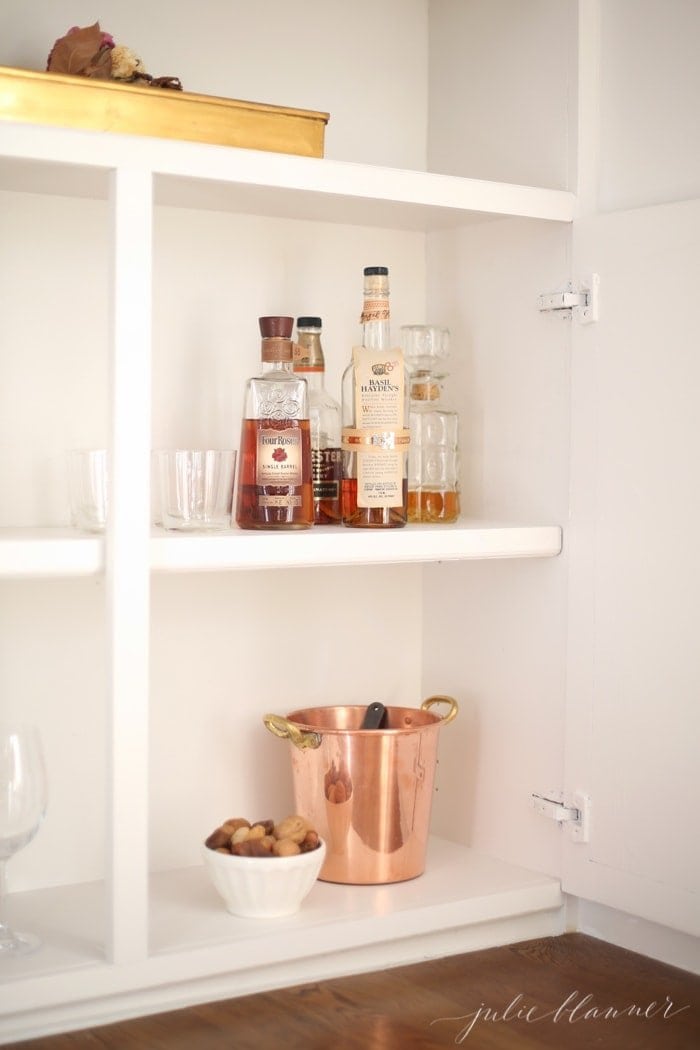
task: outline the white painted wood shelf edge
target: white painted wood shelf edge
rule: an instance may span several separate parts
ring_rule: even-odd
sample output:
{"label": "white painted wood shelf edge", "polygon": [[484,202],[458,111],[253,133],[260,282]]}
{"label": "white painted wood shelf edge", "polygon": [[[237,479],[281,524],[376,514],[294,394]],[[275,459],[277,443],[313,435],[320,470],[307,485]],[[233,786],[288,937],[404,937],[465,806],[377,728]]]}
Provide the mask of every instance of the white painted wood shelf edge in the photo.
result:
{"label": "white painted wood shelf edge", "polygon": [[[562,528],[555,525],[510,525],[462,521],[450,526],[411,526],[396,530],[355,530],[321,526],[310,530],[273,533],[233,530],[210,534],[169,533],[154,527],[150,541],[150,569],[161,572],[254,570],[258,569],[378,564],[425,563],[443,561],[557,556],[562,550]],[[62,528],[4,528],[0,530],[0,578],[13,578],[89,576],[104,572],[104,537]]]}
{"label": "white painted wood shelf edge", "polygon": [[[0,123],[0,188],[107,198],[109,190],[108,173],[123,166],[153,174],[167,204],[192,206],[192,193],[199,185],[209,196],[216,186],[261,191],[255,199],[258,211],[274,213],[282,198],[306,201],[303,217],[313,217],[314,200],[322,218],[347,222],[348,207],[352,205],[352,221],[363,221],[356,204],[363,201],[384,206],[385,225],[403,229],[465,222],[471,213],[516,216],[571,223],[575,214],[576,198],[570,191],[505,183],[434,173],[170,140],[31,125]],[[376,225],[376,215],[368,213],[367,223]],[[204,207],[212,207],[201,195],[198,202]],[[235,194],[227,206],[237,209]]]}

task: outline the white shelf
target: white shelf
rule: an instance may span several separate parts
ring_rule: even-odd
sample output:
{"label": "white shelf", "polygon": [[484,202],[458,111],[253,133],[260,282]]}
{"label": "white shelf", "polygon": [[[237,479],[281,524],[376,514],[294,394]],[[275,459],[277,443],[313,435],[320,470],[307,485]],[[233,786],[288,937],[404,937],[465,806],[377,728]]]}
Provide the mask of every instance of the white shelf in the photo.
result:
{"label": "white shelf", "polygon": [[87,576],[98,574],[104,570],[104,540],[98,536],[90,536],[65,528],[1,528],[0,533],[0,578]]}
{"label": "white shelf", "polygon": [[397,530],[362,530],[328,527],[321,527],[306,531],[274,534],[238,531],[225,536],[161,535],[151,539],[151,565],[154,570],[176,571],[193,570],[234,570],[351,565],[416,563],[492,558],[537,557],[558,555],[562,549],[561,530],[558,526],[516,527],[461,523],[451,526],[410,526]]}
{"label": "white shelf", "polygon": [[567,191],[486,181],[439,174],[185,142],[0,122],[0,188],[74,196],[106,198],[109,193],[109,171],[125,166],[154,175],[156,204],[253,213],[290,218],[408,229],[430,229],[461,225],[476,217],[509,215],[563,222],[573,221],[575,196]]}
{"label": "white shelf", "polygon": [[[558,526],[526,526],[492,525],[467,521],[447,526],[411,526],[397,530],[361,530],[327,527],[318,527],[307,531],[271,533],[236,530],[217,534],[183,534],[154,529],[150,542],[150,563],[152,570],[160,572],[232,571],[351,565],[419,563],[481,559],[543,557],[558,556],[562,547],[562,529]],[[0,578],[88,576],[104,571],[104,538],[75,532],[69,529],[0,529]]]}
{"label": "white shelf", "polygon": [[[505,863],[452,842],[432,837],[425,873],[417,879],[386,886],[345,886],[318,881],[297,916],[274,921],[276,959],[284,961],[327,951],[329,942],[340,950],[454,928],[535,911],[558,908],[562,902],[559,880]],[[226,913],[203,868],[190,868],[153,877],[152,885],[151,951],[155,954],[209,947],[213,957],[219,953],[227,970],[242,970],[270,962],[270,922],[233,917]],[[230,949],[233,940],[242,950],[233,959]]]}
{"label": "white shelf", "polygon": [[212,988],[206,981],[219,978],[221,994],[241,994],[240,981],[247,981],[246,989],[272,987],[295,980],[296,967],[314,966],[328,977],[335,966],[341,973],[347,953],[389,944],[393,964],[432,954],[442,935],[452,937],[453,951],[460,951],[477,928],[483,944],[487,925],[535,916],[538,922],[560,921],[562,896],[558,880],[502,862],[445,840],[430,840],[426,872],[416,880],[388,886],[343,886],[317,882],[297,916],[271,920],[248,920],[229,915],[201,866],[152,875],[150,894],[150,958],[113,968],[104,962],[99,936],[104,924],[105,897],[102,885],[92,883],[16,894],[8,898],[8,918],[13,925],[38,931],[44,942],[41,951],[13,963],[13,973],[3,972],[11,987],[0,1008],[1,1026],[8,1038],[47,1030],[54,1010],[59,1024],[68,1018],[78,1025],[83,1000],[90,999],[90,1023],[135,1012],[134,1003],[139,1010],[165,1008],[175,994],[182,1006],[182,980],[192,981],[191,1002],[211,996]]}

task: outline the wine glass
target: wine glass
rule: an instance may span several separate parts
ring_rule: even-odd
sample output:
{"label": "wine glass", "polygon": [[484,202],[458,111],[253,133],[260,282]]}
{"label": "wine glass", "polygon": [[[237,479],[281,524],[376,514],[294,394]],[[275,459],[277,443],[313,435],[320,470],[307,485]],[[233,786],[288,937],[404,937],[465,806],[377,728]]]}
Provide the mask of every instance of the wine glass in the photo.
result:
{"label": "wine glass", "polygon": [[[45,813],[47,804],[47,782],[40,737],[37,728],[27,724],[0,724],[0,906],[5,896],[5,862],[16,852],[29,843],[36,833]],[[35,935],[15,932],[3,921],[0,914],[0,960],[26,954],[39,946],[40,940]]]}

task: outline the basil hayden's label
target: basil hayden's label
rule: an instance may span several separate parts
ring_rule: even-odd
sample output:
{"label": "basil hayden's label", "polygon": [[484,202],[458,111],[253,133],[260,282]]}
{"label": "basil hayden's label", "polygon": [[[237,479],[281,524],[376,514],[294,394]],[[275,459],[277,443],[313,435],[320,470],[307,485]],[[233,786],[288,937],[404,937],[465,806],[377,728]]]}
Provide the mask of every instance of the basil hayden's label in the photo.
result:
{"label": "basil hayden's label", "polygon": [[408,450],[408,432],[404,430],[404,410],[406,397],[403,352],[396,348],[381,352],[360,347],[353,347],[355,405],[355,428],[347,428],[343,435],[343,448],[356,450],[357,476],[357,506],[366,508],[399,507],[403,505],[403,481],[405,473],[405,456]]}

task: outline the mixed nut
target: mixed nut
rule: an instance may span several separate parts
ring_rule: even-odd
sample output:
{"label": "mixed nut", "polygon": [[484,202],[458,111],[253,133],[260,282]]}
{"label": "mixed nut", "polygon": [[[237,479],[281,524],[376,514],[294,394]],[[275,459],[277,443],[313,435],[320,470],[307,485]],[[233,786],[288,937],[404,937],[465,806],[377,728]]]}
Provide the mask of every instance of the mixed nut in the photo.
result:
{"label": "mixed nut", "polygon": [[318,833],[313,829],[305,818],[299,815],[292,815],[277,823],[269,819],[252,823],[244,818],[231,818],[215,829],[205,840],[205,845],[214,851],[231,855],[252,857],[291,856],[317,849],[320,843]]}

